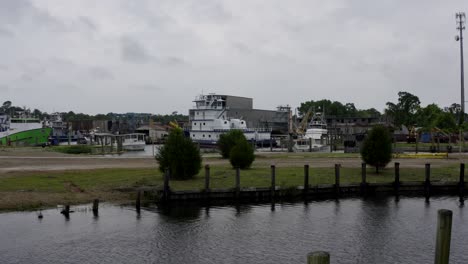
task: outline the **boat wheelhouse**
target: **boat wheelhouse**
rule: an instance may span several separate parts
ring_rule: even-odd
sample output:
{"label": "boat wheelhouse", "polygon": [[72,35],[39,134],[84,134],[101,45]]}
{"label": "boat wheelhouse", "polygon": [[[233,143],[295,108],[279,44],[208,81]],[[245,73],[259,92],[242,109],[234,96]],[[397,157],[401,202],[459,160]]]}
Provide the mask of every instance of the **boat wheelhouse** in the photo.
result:
{"label": "boat wheelhouse", "polygon": [[192,140],[204,146],[212,146],[216,145],[219,139],[220,135],[235,129],[241,130],[244,134],[247,140],[257,144],[265,143],[269,142],[271,137],[271,129],[252,128],[248,128],[245,120],[238,118],[228,118],[226,103],[222,96],[214,94],[209,94],[207,95],[200,95],[194,100],[195,104],[195,108],[191,110],[189,135]]}

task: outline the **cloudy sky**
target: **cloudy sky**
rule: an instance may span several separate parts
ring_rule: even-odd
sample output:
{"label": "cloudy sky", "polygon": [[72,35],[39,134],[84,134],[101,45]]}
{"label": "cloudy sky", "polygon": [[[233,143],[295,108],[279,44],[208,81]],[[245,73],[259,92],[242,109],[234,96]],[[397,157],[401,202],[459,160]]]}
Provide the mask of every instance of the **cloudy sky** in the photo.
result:
{"label": "cloudy sky", "polygon": [[456,33],[455,12],[468,10],[468,0],[452,1],[336,0],[145,0],[0,0],[0,101],[11,100],[14,105],[27,106],[49,112],[70,110],[92,114],[112,112],[187,113],[195,96],[202,93],[220,93],[254,98],[254,108],[273,109],[280,104],[298,107],[301,102],[326,98],[343,102],[353,102],[359,108],[376,108],[383,111],[386,101],[396,101],[398,91],[407,91],[419,96],[423,105],[434,102],[443,107],[460,100],[459,43],[454,40]]}

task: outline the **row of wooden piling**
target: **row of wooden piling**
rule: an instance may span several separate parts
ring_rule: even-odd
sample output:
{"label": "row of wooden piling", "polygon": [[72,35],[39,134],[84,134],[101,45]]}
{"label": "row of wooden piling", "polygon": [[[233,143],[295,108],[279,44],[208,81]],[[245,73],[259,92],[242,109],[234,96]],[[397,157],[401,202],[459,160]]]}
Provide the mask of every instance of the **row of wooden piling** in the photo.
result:
{"label": "row of wooden piling", "polygon": [[[335,164],[334,169],[335,181],[333,185],[333,191],[335,196],[339,198],[342,192],[340,183],[341,173],[341,164]],[[424,196],[428,199],[431,195],[431,164],[425,164],[424,189]],[[400,180],[400,163],[396,162],[394,165],[394,180],[392,184],[394,193],[397,197],[400,193],[400,188],[402,184]],[[366,171],[367,167],[366,163],[361,163],[361,181],[359,185],[361,195],[365,196],[367,194],[368,186]],[[462,203],[465,190],[465,181],[464,177],[465,163],[460,163],[460,174],[458,184],[458,195],[460,196],[460,200]],[[170,200],[171,191],[169,183],[170,181],[170,171],[166,170],[164,175],[163,196],[163,201],[166,201]],[[205,197],[209,198],[211,190],[210,183],[210,166],[205,164],[205,177],[203,193]],[[310,168],[307,163],[304,167],[304,183],[302,191],[305,198],[309,193],[310,187],[309,180],[310,176],[309,175]],[[277,189],[276,184],[276,166],[271,164],[271,172],[270,197],[275,198]],[[239,199],[241,190],[240,181],[240,168],[235,168],[235,184],[234,189],[235,197]]]}
{"label": "row of wooden piling", "polygon": [[[438,210],[438,217],[436,233],[436,244],[434,258],[434,264],[448,264],[450,256],[451,233],[452,227],[452,211],[444,209]],[[308,254],[307,257],[307,264],[330,264],[330,253],[323,251],[316,251]]]}

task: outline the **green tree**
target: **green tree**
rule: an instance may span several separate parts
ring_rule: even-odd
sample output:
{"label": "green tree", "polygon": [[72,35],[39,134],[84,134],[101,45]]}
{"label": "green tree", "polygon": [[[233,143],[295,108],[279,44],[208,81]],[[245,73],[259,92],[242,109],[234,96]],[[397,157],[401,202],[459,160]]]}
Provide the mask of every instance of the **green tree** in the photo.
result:
{"label": "green tree", "polygon": [[241,130],[235,129],[231,130],[227,133],[223,134],[221,134],[219,139],[218,142],[218,146],[221,152],[222,157],[225,158],[229,158],[231,150],[236,144],[239,140],[246,140],[244,134]]}
{"label": "green tree", "polygon": [[376,168],[376,172],[379,173],[379,169],[384,167],[391,161],[392,153],[392,143],[390,135],[388,129],[381,125],[376,125],[378,126],[373,127],[364,141],[361,150],[361,155],[364,162]]}
{"label": "green tree", "polygon": [[235,167],[239,167],[241,169],[245,169],[249,168],[255,159],[254,150],[254,149],[251,144],[247,141],[245,137],[241,138],[243,139],[238,139],[233,147],[230,152],[229,159],[231,164],[235,169]]}
{"label": "green tree", "polygon": [[193,178],[200,171],[202,160],[200,152],[195,143],[193,143],[191,139],[184,136],[182,129],[176,128],[170,132],[166,142],[159,150],[159,152],[156,156],[156,159],[159,163],[159,170],[164,173],[168,167],[171,174],[171,178],[178,180],[184,180]]}
{"label": "green tree", "polygon": [[393,119],[394,126],[398,128],[402,125],[409,127],[416,125],[417,116],[416,114],[420,107],[420,101],[418,97],[410,93],[402,91],[398,93],[399,98],[397,104],[390,102],[386,102],[387,108],[385,111],[386,114]]}

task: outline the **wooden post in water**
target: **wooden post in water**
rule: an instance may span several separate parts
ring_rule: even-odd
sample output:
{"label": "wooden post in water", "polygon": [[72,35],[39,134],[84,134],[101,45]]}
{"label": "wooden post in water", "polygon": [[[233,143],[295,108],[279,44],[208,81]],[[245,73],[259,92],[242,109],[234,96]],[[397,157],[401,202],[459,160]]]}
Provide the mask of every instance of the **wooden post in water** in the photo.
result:
{"label": "wooden post in water", "polygon": [[338,198],[340,194],[340,164],[335,164],[335,193]]}
{"label": "wooden post in water", "polygon": [[450,248],[451,237],[452,219],[452,211],[444,209],[438,210],[437,234],[436,241],[435,264],[449,264]]}
{"label": "wooden post in water", "polygon": [[170,170],[171,169],[167,168],[164,175],[164,180],[163,193],[163,197],[165,201],[168,201],[170,197],[170,188],[169,184],[170,178]]}
{"label": "wooden post in water", "polygon": [[401,163],[395,162],[394,166],[395,170],[394,188],[394,189],[396,197],[397,196],[399,195],[400,179],[400,164]]}
{"label": "wooden post in water", "polygon": [[275,165],[272,164],[271,167],[271,185],[270,196],[273,201],[275,197],[276,185],[276,179]]}
{"label": "wooden post in water", "polygon": [[366,163],[362,162],[364,163],[361,163],[361,183],[360,185],[361,189],[361,193],[362,195],[366,195],[367,184],[366,177]]}
{"label": "wooden post in water", "polygon": [[309,191],[309,165],[307,164],[305,165],[304,166],[304,184],[303,193],[305,197],[306,199]]}
{"label": "wooden post in water", "polygon": [[141,202],[141,190],[138,190],[136,200],[136,209],[138,213],[140,212]]}
{"label": "wooden post in water", "polygon": [[425,179],[424,186],[425,196],[427,200],[430,196],[430,165],[431,164],[427,163],[425,165]]}
{"label": "wooden post in water", "polygon": [[61,214],[63,214],[67,219],[69,218],[70,210],[70,205],[64,205],[66,206],[62,209]]}
{"label": "wooden post in water", "polygon": [[92,212],[93,210],[93,215],[96,216],[98,215],[99,205],[99,199],[94,199],[93,203]]}
{"label": "wooden post in water", "polygon": [[329,264],[330,262],[330,255],[328,252],[322,251],[315,251],[317,252],[312,252],[307,255],[307,263],[310,264]]}
{"label": "wooden post in water", "polygon": [[205,192],[209,192],[210,190],[210,167],[208,163],[206,166],[205,164]]}
{"label": "wooden post in water", "polygon": [[239,198],[240,194],[240,168],[238,167],[236,167],[236,172],[235,183],[236,185],[235,190],[235,194],[236,198]]}
{"label": "wooden post in water", "polygon": [[461,203],[464,203],[465,184],[465,179],[464,181],[465,176],[464,174],[465,168],[465,164],[461,162],[460,167],[459,185],[459,199]]}

